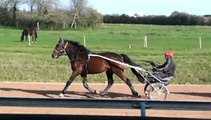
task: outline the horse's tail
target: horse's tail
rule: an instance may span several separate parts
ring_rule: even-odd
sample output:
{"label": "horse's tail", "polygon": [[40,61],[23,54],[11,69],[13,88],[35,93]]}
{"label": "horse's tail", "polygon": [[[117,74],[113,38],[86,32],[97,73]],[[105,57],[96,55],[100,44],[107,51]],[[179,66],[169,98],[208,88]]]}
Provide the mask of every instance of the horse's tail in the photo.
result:
{"label": "horse's tail", "polygon": [[21,42],[25,41],[24,40],[25,29],[24,29],[21,36]]}
{"label": "horse's tail", "polygon": [[[119,54],[123,57],[123,61],[128,64],[132,66],[139,67],[141,66],[137,64],[132,61],[128,56],[124,54]],[[130,68],[133,73],[134,73],[137,78],[141,83],[145,83],[145,80],[141,74],[134,68]]]}

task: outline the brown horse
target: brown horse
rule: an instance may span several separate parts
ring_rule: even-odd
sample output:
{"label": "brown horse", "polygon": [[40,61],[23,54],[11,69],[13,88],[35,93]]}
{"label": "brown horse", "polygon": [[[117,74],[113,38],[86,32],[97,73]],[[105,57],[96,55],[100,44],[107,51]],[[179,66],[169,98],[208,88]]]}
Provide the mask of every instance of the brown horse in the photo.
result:
{"label": "brown horse", "polygon": [[[82,78],[84,87],[90,92],[94,94],[96,94],[96,90],[93,90],[88,86],[87,81],[87,74],[96,74],[104,72],[106,72],[108,83],[101,95],[105,95],[112,85],[114,81],[113,78],[113,74],[115,74],[123,80],[129,87],[133,95],[134,96],[138,96],[138,93],[135,91],[133,86],[130,81],[124,74],[124,66],[120,64],[111,61],[98,57],[88,56],[91,52],[86,48],[82,45],[81,45],[77,42],[68,40],[64,40],[60,39],[56,45],[54,50],[52,54],[52,56],[54,59],[58,58],[65,53],[66,53],[70,60],[72,70],[72,74],[66,84],[64,88],[60,94],[60,97],[63,97],[68,87],[79,74]],[[117,61],[126,63],[131,65],[138,66],[138,65],[131,61],[129,57],[127,55],[114,53],[110,52],[106,52],[102,53],[97,54]],[[135,69],[131,68],[132,72],[136,75],[140,82],[144,82],[143,78]]]}
{"label": "brown horse", "polygon": [[23,29],[23,31],[21,37],[21,42],[29,40],[28,36],[29,37],[30,36],[32,41],[33,42],[31,43],[36,42],[37,36],[38,38],[36,28],[32,27],[33,28],[27,28]]}

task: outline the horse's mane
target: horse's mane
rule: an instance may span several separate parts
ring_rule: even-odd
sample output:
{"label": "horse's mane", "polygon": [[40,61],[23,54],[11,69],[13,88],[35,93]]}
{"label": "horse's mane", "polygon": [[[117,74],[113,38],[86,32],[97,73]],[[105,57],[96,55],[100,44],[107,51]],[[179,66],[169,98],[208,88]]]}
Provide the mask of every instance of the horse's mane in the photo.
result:
{"label": "horse's mane", "polygon": [[91,53],[91,51],[84,46],[82,45],[78,42],[70,40],[67,40],[68,42],[72,44],[78,48],[80,52]]}

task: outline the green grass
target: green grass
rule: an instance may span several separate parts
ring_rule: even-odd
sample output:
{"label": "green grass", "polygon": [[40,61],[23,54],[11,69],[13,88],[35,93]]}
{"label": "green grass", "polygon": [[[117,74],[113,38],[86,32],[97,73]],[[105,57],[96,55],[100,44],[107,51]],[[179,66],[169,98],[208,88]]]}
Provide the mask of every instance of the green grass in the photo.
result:
{"label": "green grass", "polygon": [[[176,73],[176,77],[171,83],[186,84],[211,84],[211,56],[211,27],[203,26],[166,26],[144,25],[120,25],[104,24],[101,28],[97,29],[76,30],[54,31],[38,31],[38,42],[29,46],[27,42],[20,42],[20,37],[22,30],[18,29],[0,28],[0,81],[20,81],[51,82],[65,82],[69,77],[71,70],[68,58],[64,56],[56,60],[51,58],[51,54],[59,38],[71,39],[79,42],[83,45],[83,38],[85,34],[87,48],[95,52],[108,51],[127,54],[135,62],[139,64],[145,64],[140,60],[153,60],[154,62],[162,64],[164,61],[163,53],[171,49],[174,53],[174,60],[177,66]],[[105,82],[106,77],[104,73],[100,74],[88,76],[89,82]],[[134,83],[138,83],[138,81],[128,68],[126,74]],[[148,36],[148,48],[143,48],[143,37]],[[199,45],[198,40],[200,36],[202,39],[202,49],[199,49]],[[119,78],[115,77],[115,82],[122,82]],[[128,44],[132,44],[132,49],[128,49]],[[81,82],[80,77],[78,77],[75,82]]]}

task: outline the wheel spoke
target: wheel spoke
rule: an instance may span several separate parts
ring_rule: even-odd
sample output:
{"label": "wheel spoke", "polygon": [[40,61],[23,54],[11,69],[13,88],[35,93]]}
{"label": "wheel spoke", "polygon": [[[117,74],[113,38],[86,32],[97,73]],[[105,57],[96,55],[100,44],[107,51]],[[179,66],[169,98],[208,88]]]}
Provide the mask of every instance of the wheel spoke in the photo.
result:
{"label": "wheel spoke", "polygon": [[169,94],[167,87],[164,85],[160,83],[154,83],[152,84],[151,84],[149,89],[148,92],[148,97],[153,100],[165,100],[167,96],[168,92]]}

